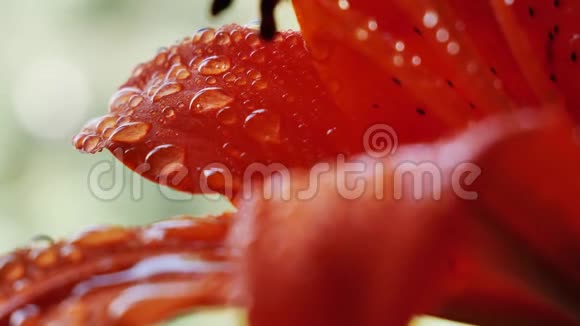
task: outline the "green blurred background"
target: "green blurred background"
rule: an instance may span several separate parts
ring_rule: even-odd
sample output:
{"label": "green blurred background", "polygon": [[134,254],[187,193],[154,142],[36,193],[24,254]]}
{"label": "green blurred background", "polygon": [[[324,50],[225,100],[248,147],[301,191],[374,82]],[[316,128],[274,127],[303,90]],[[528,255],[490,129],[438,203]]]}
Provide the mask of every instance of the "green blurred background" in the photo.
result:
{"label": "green blurred background", "polygon": [[[114,192],[96,193],[90,189],[88,180],[91,169],[113,161],[109,152],[93,156],[82,155],[74,151],[69,140],[85,121],[106,111],[109,97],[128,76],[135,65],[153,57],[159,48],[168,45],[202,27],[216,27],[226,23],[248,24],[258,18],[258,0],[238,0],[230,10],[215,20],[207,14],[210,0],[0,0],[0,251],[5,252],[17,246],[24,246],[34,235],[67,236],[84,227],[97,224],[141,224],[178,214],[202,214],[220,211],[225,205],[170,192],[140,178],[133,178],[133,174],[124,169],[124,188]],[[238,311],[201,314],[173,323],[177,325],[234,325],[240,320]],[[277,11],[281,28],[297,28],[289,2],[284,2]],[[136,197],[131,193],[138,187],[130,185],[136,179],[143,185],[142,195]],[[114,180],[111,174],[105,174],[101,181],[104,188],[111,186]],[[101,197],[115,194],[106,200]]]}
{"label": "green blurred background", "polygon": [[[86,120],[105,113],[110,95],[126,80],[136,64],[152,58],[159,48],[171,44],[203,27],[211,27],[233,22],[246,24],[258,18],[258,0],[235,1],[235,6],[215,20],[207,14],[210,0],[0,0],[0,251],[4,252],[16,246],[23,245],[34,235],[43,234],[59,237],[72,233],[88,225],[108,223],[139,224],[182,213],[196,214],[219,209],[216,205],[208,205],[202,200],[176,194],[165,196],[160,193],[159,187],[126,172],[124,189],[113,200],[105,200],[89,188],[88,179],[91,168],[112,158],[107,151],[94,156],[78,154],[72,147],[70,139]],[[282,28],[296,27],[290,3],[284,3],[279,10]],[[143,182],[143,194],[138,198],[132,195],[132,180]],[[111,185],[112,175],[104,174],[102,181],[103,188]]]}

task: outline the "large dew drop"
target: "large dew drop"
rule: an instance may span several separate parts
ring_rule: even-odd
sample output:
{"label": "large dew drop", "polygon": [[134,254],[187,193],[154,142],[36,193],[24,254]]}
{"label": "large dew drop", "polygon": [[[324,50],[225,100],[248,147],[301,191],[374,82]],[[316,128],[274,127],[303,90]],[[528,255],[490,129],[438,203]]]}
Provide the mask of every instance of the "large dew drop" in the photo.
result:
{"label": "large dew drop", "polygon": [[101,133],[105,130],[116,126],[116,123],[117,117],[108,115],[101,118],[100,119],[97,124],[96,129],[97,132]]}
{"label": "large dew drop", "polygon": [[233,102],[234,98],[225,93],[221,88],[214,87],[216,88],[207,88],[200,91],[192,98],[189,108],[194,112],[204,112],[204,111],[221,109],[227,106]]}
{"label": "large dew drop", "polygon": [[184,88],[181,84],[173,83],[168,83],[163,85],[162,85],[155,94],[154,97],[154,101],[157,101],[167,96],[178,93],[179,92]]}
{"label": "large dew drop", "polygon": [[185,151],[180,147],[170,144],[166,144],[155,147],[146,157],[144,161],[151,166],[152,172],[161,177],[167,176],[180,170],[183,166],[185,158]]}
{"label": "large dew drop", "polygon": [[101,139],[97,136],[92,135],[84,138],[81,148],[82,148],[82,151],[89,153],[93,153],[98,150],[97,149],[99,145]]}
{"label": "large dew drop", "polygon": [[280,129],[281,125],[280,116],[277,114],[265,109],[259,109],[254,111],[245,119],[244,126],[247,133],[253,138],[261,142],[275,144],[280,144]]}
{"label": "large dew drop", "polygon": [[225,56],[212,56],[203,60],[199,66],[198,71],[203,75],[218,75],[222,74],[226,72],[230,69],[231,65],[230,59]]}
{"label": "large dew drop", "polygon": [[117,142],[126,143],[135,143],[143,140],[151,128],[150,124],[142,122],[131,122],[123,125],[116,129],[111,135],[110,140]]}
{"label": "large dew drop", "polygon": [[109,104],[109,108],[110,112],[114,113],[119,111],[123,109],[129,101],[134,95],[138,95],[141,91],[140,89],[133,87],[126,87],[120,89],[114,94],[110,100]]}

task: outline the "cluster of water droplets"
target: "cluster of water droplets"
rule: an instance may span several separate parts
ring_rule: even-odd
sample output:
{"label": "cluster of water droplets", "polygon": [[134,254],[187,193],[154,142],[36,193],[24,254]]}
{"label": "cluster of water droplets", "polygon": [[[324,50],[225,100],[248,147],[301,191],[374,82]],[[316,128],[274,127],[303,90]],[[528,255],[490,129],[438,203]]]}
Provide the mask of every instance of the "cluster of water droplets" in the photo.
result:
{"label": "cluster of water droplets", "polygon": [[92,153],[102,150],[108,141],[131,144],[142,141],[147,135],[151,128],[151,124],[144,122],[133,121],[129,115],[123,115],[119,116],[113,115],[107,115],[89,122],[81,132],[72,140],[75,147],[83,152]]}
{"label": "cluster of water droplets", "polygon": [[[137,67],[127,85],[115,93],[110,102],[110,114],[90,122],[74,140],[75,146],[82,151],[92,153],[121,144],[126,148],[132,148],[158,136],[158,129],[153,133],[153,125],[169,130],[173,127],[167,123],[181,119],[198,119],[203,122],[207,117],[215,119],[219,126],[216,131],[226,138],[233,137],[232,130],[239,130],[252,139],[264,145],[271,145],[283,143],[281,119],[280,113],[268,107],[264,100],[272,95],[263,93],[272,87],[284,88],[284,78],[279,78],[274,72],[262,70],[273,57],[300,47],[304,49],[304,43],[298,34],[277,34],[272,44],[268,45],[260,39],[259,32],[255,30],[225,27],[217,30],[205,29],[169,48],[161,49],[153,60]],[[164,144],[148,149],[139,159],[150,166],[151,172],[160,177],[176,171],[178,166],[185,164],[186,149],[176,144]],[[231,142],[225,142],[221,148],[228,159],[241,160],[248,154],[239,149]],[[147,122],[134,120],[137,112],[150,117]],[[280,99],[291,103],[297,100],[292,95],[282,94]],[[271,51],[267,46],[275,46],[278,50]],[[201,171],[210,175],[212,171]],[[154,110],[150,114],[145,110]]]}

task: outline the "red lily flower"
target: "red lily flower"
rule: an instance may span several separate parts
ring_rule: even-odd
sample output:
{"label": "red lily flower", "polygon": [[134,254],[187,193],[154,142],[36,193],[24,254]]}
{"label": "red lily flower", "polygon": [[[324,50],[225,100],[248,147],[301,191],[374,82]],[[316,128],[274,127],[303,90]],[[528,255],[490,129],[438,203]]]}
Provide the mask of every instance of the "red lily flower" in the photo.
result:
{"label": "red lily flower", "polygon": [[[94,229],[41,250],[23,248],[6,255],[0,268],[0,323],[95,325],[153,323],[197,307],[233,305],[249,308],[251,325],[405,325],[416,314],[431,314],[482,325],[576,325],[580,323],[580,209],[575,202],[575,190],[580,189],[580,153],[572,133],[579,106],[580,3],[571,1],[509,0],[428,0],[379,2],[368,0],[293,0],[303,32],[272,33],[275,1],[263,1],[263,35],[273,39],[264,42],[258,31],[233,25],[198,32],[138,67],[111,100],[109,114],[88,123],[72,142],[81,151],[93,153],[108,149],[127,166],[148,179],[188,193],[218,192],[230,197],[238,211],[219,217],[175,218],[145,227]],[[216,1],[213,8],[217,13],[232,1]],[[377,130],[390,138],[375,138]]]}

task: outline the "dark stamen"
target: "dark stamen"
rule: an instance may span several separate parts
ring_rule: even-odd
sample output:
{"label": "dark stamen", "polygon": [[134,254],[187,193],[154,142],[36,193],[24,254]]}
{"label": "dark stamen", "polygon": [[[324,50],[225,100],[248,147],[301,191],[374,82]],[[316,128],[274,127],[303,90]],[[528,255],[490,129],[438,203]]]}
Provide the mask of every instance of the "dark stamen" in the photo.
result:
{"label": "dark stamen", "polygon": [[[274,11],[276,7],[280,0],[261,0],[260,7],[261,16],[261,20],[260,33],[263,39],[267,40],[271,40],[275,35],[277,30],[276,23],[274,15]],[[211,10],[212,15],[218,15],[226,9],[232,4],[233,0],[213,0]]]}
{"label": "dark stamen", "polygon": [[414,26],[413,31],[420,36],[422,36],[422,32],[419,28],[415,27]]}
{"label": "dark stamen", "polygon": [[271,40],[274,36],[277,30],[276,23],[274,15],[274,11],[279,1],[280,0],[262,0],[261,2],[260,9],[262,17],[262,21],[260,29],[260,33],[262,37],[266,40]]}
{"label": "dark stamen", "polygon": [[426,115],[426,113],[424,109],[420,108],[416,108],[416,112],[420,115]]}
{"label": "dark stamen", "polygon": [[212,3],[211,10],[211,14],[215,16],[219,14],[229,7],[232,4],[233,0],[214,0]]}

